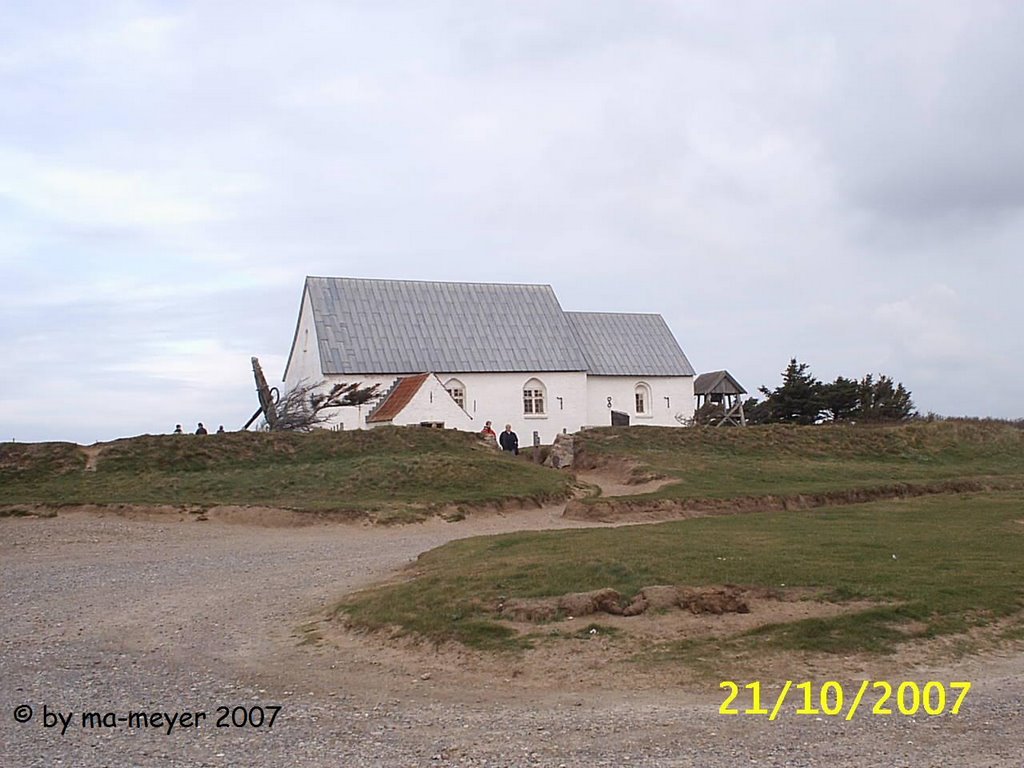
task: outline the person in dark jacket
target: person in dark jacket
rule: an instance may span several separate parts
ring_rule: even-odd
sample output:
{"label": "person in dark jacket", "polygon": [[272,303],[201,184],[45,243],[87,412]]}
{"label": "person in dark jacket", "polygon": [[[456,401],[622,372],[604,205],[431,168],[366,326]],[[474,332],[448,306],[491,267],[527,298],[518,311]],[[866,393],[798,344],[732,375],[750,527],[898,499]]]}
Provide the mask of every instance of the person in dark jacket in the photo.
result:
{"label": "person in dark jacket", "polygon": [[512,431],[510,424],[506,424],[504,430],[499,437],[499,442],[503,451],[512,453],[518,455],[519,442],[516,433]]}
{"label": "person in dark jacket", "polygon": [[204,426],[202,422],[199,422],[196,430],[195,431],[195,435],[204,435],[208,434],[207,430]]}

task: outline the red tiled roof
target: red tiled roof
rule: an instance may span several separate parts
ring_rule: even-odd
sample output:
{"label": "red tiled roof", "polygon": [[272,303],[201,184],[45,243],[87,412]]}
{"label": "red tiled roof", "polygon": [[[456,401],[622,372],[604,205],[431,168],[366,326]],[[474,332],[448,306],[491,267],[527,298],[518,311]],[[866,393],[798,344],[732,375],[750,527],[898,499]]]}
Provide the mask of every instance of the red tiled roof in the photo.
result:
{"label": "red tiled roof", "polygon": [[401,378],[391,391],[368,418],[366,422],[385,422],[392,421],[408,404],[431,374],[425,373]]}

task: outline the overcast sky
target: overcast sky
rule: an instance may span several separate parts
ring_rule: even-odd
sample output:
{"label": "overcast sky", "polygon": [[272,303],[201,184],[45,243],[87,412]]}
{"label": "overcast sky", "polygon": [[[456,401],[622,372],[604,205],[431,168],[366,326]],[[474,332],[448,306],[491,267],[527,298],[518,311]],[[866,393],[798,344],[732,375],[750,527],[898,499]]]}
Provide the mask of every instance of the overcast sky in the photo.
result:
{"label": "overcast sky", "polygon": [[824,380],[883,372],[906,384],[920,412],[1021,417],[1024,315],[1024,2],[683,2],[628,0],[281,2],[47,2],[7,0],[0,16],[0,439],[95,441],[204,423],[238,429],[256,407],[249,359],[258,355],[271,379],[280,380],[292,339],[305,275],[550,283],[566,309],[661,312],[698,372],[726,368],[749,390],[775,385],[793,355]]}

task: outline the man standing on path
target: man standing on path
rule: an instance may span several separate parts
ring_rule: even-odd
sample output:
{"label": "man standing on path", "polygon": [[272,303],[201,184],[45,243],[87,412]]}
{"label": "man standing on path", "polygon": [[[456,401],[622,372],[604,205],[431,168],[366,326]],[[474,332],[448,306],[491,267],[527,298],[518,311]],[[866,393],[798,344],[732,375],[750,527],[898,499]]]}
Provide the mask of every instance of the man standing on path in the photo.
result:
{"label": "man standing on path", "polygon": [[510,424],[505,424],[505,430],[500,434],[499,441],[501,447],[504,452],[510,452],[518,456],[518,436],[512,430]]}

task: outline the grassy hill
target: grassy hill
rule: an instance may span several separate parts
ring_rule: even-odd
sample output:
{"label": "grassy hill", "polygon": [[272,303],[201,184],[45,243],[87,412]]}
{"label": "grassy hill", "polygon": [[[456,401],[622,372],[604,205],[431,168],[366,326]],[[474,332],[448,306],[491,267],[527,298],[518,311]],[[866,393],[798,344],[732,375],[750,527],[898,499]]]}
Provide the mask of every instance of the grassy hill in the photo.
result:
{"label": "grassy hill", "polygon": [[[410,579],[352,595],[338,606],[357,627],[396,628],[440,642],[453,640],[479,648],[513,650],[548,641],[559,622],[539,626],[524,637],[492,608],[510,600],[550,597],[611,588],[630,598],[649,585],[700,586],[730,584],[782,594],[793,592],[829,602],[870,601],[873,605],[834,617],[770,624],[751,632],[707,640],[671,642],[643,649],[648,657],[674,660],[696,656],[718,658],[725,674],[730,659],[772,649],[834,653],[889,652],[905,641],[934,638],[1009,621],[1000,627],[1004,638],[1024,638],[1024,571],[1019,554],[1024,550],[1024,492],[939,496],[800,511],[703,518],[609,529],[516,533],[454,541],[420,557]],[[627,643],[627,656],[641,650]]]}
{"label": "grassy hill", "polygon": [[[889,652],[908,641],[957,636],[981,628],[992,643],[1024,638],[1024,491],[1024,431],[1004,424],[937,423],[884,427],[770,427],[742,429],[603,429],[585,433],[581,440],[589,465],[630,463],[640,479],[656,473],[679,481],[652,493],[620,500],[591,499],[586,503],[631,505],[689,499],[830,492],[891,486],[893,482],[932,484],[929,495],[800,510],[728,515],[608,529],[511,534],[453,542],[421,557],[407,580],[349,596],[337,608],[354,626],[397,629],[441,642],[454,640],[474,647],[511,650],[546,642],[561,635],[557,621],[525,634],[494,608],[512,601],[543,599],[612,588],[628,601],[648,586],[711,587],[731,583],[753,591],[787,593],[829,603],[864,601],[836,616],[769,624],[730,636],[647,645],[629,637],[621,641],[625,658],[711,664],[722,674],[770,650],[832,653]],[[942,492],[983,478],[989,490]],[[965,651],[977,646],[977,637],[962,644]]]}
{"label": "grassy hill", "polygon": [[[369,628],[394,628],[440,642],[453,640],[478,647],[515,649],[560,635],[545,627],[525,635],[493,610],[496,604],[612,588],[628,600],[647,586],[663,584],[693,587],[735,584],[758,591],[798,590],[816,600],[869,603],[835,616],[772,624],[729,637],[648,645],[641,657],[674,663],[713,658],[726,665],[771,649],[840,653],[887,652],[910,640],[958,636],[982,627],[1010,640],[1024,637],[1024,512],[1024,430],[1000,423],[944,422],[891,426],[753,427],[745,429],[597,429],[581,434],[582,460],[590,466],[630,467],[638,479],[660,476],[676,481],[651,493],[617,500],[595,497],[575,504],[683,504],[702,499],[746,509],[739,499],[821,494],[858,500],[898,483],[926,488],[928,495],[800,510],[722,516],[609,529],[511,534],[458,541],[422,556],[408,579],[347,597],[338,607],[352,624]],[[500,455],[468,433],[407,428],[342,433],[145,436],[86,447],[62,443],[0,445],[0,507],[14,512],[18,506],[84,504],[259,505],[396,520],[418,519],[440,508],[518,500],[552,501],[570,495],[573,476]],[[626,636],[622,641],[625,654],[637,654],[638,646]]]}
{"label": "grassy hill", "polygon": [[370,431],[335,432],[321,431],[308,434],[238,432],[216,435],[156,435],[124,439],[85,448],[70,443],[0,444],[0,505],[163,504],[207,507],[224,504],[271,506],[300,510],[350,513],[389,512],[412,519],[441,506],[523,500],[546,501],[566,498],[573,482],[566,475],[521,461],[510,460],[481,443],[474,435],[452,431],[417,429],[382,429]]}
{"label": "grassy hill", "polygon": [[998,479],[1003,484],[1024,481],[1024,430],[1007,423],[952,421],[881,426],[851,425],[805,427],[777,425],[736,428],[663,429],[653,428],[607,428],[583,432],[582,444],[588,463],[626,462],[635,465],[638,477],[659,476],[677,481],[643,498],[661,499],[730,498],[742,496],[812,494],[887,486],[897,483],[938,483],[953,481]]}

